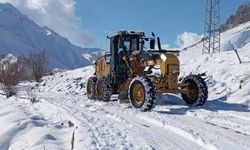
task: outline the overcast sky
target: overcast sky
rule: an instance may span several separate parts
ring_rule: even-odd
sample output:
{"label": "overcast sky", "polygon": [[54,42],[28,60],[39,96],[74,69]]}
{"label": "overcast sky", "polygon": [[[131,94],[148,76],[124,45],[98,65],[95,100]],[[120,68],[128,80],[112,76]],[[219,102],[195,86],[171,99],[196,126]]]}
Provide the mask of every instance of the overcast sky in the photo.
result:
{"label": "overcast sky", "polygon": [[[21,12],[29,17],[41,26],[47,26],[62,35],[66,37],[73,43],[85,47],[98,47],[108,49],[109,42],[106,39],[106,35],[116,34],[118,30],[133,29],[138,30],[142,30],[149,34],[153,31],[156,34],[162,38],[162,43],[167,47],[177,47],[182,46],[198,39],[203,32],[204,24],[205,4],[205,0],[126,0],[0,0],[1,3],[9,2],[19,9]],[[247,1],[248,0],[221,0],[221,22],[223,23],[230,15],[235,13],[239,5]]]}

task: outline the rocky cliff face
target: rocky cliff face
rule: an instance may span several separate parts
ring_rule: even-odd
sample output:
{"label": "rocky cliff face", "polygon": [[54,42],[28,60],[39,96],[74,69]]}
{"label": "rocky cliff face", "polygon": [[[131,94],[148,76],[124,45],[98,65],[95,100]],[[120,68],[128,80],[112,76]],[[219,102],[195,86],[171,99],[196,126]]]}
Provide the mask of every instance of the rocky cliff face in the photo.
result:
{"label": "rocky cliff face", "polygon": [[224,24],[220,27],[220,31],[223,32],[227,30],[235,27],[239,25],[247,22],[250,21],[250,2],[248,2],[244,4],[239,7],[235,15],[231,15],[228,20],[227,20],[225,24]]}

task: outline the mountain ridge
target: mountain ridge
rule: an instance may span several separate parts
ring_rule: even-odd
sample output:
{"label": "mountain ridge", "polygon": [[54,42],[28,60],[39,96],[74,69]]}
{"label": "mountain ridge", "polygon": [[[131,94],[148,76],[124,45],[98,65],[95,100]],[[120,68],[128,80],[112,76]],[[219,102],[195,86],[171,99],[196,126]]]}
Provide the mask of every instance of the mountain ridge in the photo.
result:
{"label": "mountain ridge", "polygon": [[45,50],[50,58],[50,68],[54,68],[73,69],[89,65],[91,64],[91,61],[83,56],[85,54],[89,54],[89,52],[94,59],[106,51],[98,48],[82,48],[78,46],[73,45],[68,39],[62,36],[46,26],[42,27],[40,26],[17,10],[15,7],[8,3],[4,4],[0,4],[0,55],[7,54],[11,53],[18,56],[26,56],[35,51]]}
{"label": "mountain ridge", "polygon": [[221,24],[220,31],[223,32],[224,32],[228,30],[229,29],[231,29],[239,25],[247,22],[250,21],[250,1],[248,1],[244,3],[240,6],[239,7],[235,14],[230,16],[227,20],[222,26]]}

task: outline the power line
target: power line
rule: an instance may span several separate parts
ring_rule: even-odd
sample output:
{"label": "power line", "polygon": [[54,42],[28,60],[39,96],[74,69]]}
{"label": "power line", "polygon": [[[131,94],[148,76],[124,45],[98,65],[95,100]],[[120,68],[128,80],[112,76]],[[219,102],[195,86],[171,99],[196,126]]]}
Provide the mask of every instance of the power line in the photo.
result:
{"label": "power line", "polygon": [[220,25],[220,0],[206,0],[205,20],[204,35],[203,45],[203,49],[202,53],[205,54],[209,54],[213,53],[220,52],[220,29],[219,31]]}

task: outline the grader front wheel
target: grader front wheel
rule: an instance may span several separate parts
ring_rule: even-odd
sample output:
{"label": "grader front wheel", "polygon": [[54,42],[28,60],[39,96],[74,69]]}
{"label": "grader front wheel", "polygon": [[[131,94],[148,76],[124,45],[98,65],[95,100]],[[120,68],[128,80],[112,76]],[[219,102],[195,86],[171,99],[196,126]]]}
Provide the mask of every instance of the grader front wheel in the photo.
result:
{"label": "grader front wheel", "polygon": [[156,97],[155,96],[155,89],[151,80],[146,77],[135,77],[130,84],[129,91],[128,90],[129,96],[129,100],[131,104],[133,107],[138,109],[142,111],[146,111],[151,110],[155,102]]}
{"label": "grader front wheel", "polygon": [[183,99],[187,105],[192,106],[200,106],[205,104],[207,100],[208,96],[208,91],[206,83],[200,76],[196,75],[191,75],[184,78],[183,83],[188,83],[188,87],[187,85],[186,90],[188,90],[188,94],[184,94],[184,93],[181,94]]}

